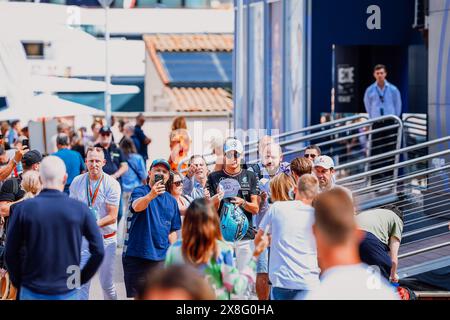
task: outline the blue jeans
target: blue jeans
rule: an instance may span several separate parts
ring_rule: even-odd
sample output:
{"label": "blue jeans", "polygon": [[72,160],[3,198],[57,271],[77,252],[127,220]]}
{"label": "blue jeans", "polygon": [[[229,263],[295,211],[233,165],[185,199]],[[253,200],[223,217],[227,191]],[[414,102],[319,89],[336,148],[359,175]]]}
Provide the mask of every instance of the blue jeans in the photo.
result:
{"label": "blue jeans", "polygon": [[305,295],[306,295],[308,291],[306,290],[288,289],[276,287],[272,287],[270,297],[271,300],[302,300]]}
{"label": "blue jeans", "polygon": [[22,286],[20,289],[20,300],[79,300],[79,296],[77,288],[73,290],[63,294],[52,295],[46,294],[42,294],[34,292]]}

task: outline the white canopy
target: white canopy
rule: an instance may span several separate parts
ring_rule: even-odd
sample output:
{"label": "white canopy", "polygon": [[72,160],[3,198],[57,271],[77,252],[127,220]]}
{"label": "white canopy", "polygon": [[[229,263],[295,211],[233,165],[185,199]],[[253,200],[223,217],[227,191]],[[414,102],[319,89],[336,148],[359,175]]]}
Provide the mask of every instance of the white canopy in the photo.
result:
{"label": "white canopy", "polygon": [[29,101],[29,105],[26,106],[17,104],[2,111],[0,111],[0,120],[7,120],[18,119],[24,122],[28,122],[30,120],[35,120],[41,118],[66,117],[70,116],[99,115],[104,115],[103,111],[90,107],[59,98],[55,96],[46,94],[43,94],[32,97]]}
{"label": "white canopy", "polygon": [[[57,92],[68,92],[72,93],[77,92],[105,92],[105,82],[103,81],[90,80],[74,78],[70,78],[43,76],[35,76],[31,76],[32,89],[36,92],[46,92],[50,93]],[[119,94],[135,94],[140,92],[140,87],[128,85],[111,85],[109,89],[110,94],[116,95]]]}
{"label": "white canopy", "polygon": [[[31,84],[34,92],[51,93],[80,93],[101,92],[105,92],[105,82],[103,81],[79,79],[77,78],[50,77],[46,76],[31,76]],[[131,85],[110,85],[109,90],[110,94],[114,95],[127,94],[136,94],[140,92],[139,87]],[[6,96],[6,87],[2,83],[0,78],[0,97]]]}

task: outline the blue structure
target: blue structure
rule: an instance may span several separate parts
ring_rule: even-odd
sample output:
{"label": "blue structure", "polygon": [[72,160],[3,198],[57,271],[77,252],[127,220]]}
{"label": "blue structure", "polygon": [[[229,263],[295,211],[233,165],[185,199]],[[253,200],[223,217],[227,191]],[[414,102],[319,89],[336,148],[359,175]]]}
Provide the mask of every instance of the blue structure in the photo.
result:
{"label": "blue structure", "polygon": [[450,0],[430,0],[429,28],[429,46],[430,50],[429,55],[429,81],[428,114],[430,119],[429,128],[429,135],[430,139],[450,135]]}
{"label": "blue structure", "polygon": [[[428,54],[423,34],[415,26],[416,0],[409,0],[235,0],[236,19],[235,56],[235,127],[243,129],[257,128],[278,129],[282,132],[318,123],[322,113],[364,113],[363,97],[365,88],[375,81],[372,77],[373,66],[379,63],[387,65],[389,72],[388,80],[396,85],[401,90],[403,103],[403,112],[427,113],[427,66],[424,62]],[[334,87],[335,103],[332,110],[332,91]]]}

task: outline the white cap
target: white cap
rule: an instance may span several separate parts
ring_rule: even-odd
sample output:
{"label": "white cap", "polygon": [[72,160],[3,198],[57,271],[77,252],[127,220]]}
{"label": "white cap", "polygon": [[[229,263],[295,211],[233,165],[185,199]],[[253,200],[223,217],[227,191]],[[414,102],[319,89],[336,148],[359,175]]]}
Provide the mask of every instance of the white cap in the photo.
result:
{"label": "white cap", "polygon": [[230,151],[235,151],[242,155],[243,151],[243,146],[241,142],[239,140],[235,139],[227,139],[224,146],[224,153],[226,153]]}
{"label": "white cap", "polygon": [[332,158],[328,156],[320,156],[314,159],[314,167],[320,166],[326,169],[334,168],[335,167],[334,162]]}

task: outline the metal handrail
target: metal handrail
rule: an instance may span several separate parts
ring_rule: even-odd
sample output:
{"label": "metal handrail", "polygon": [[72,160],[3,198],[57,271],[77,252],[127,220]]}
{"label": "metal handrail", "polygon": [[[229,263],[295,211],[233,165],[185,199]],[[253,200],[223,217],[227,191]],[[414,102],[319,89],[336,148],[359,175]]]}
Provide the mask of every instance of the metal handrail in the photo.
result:
{"label": "metal handrail", "polygon": [[[350,124],[338,127],[324,131],[311,134],[303,136],[302,137],[286,141],[279,143],[280,147],[284,147],[291,144],[295,144],[314,139],[326,137],[334,134],[366,127],[375,123],[386,120],[393,120],[397,122],[399,130],[398,148],[402,147],[401,146],[401,137],[403,130],[403,124],[399,117],[392,115],[388,115],[368,120],[364,122]],[[248,155],[257,152],[257,149],[252,149],[245,152],[245,155]]]}
{"label": "metal handrail", "polygon": [[[310,126],[300,129],[292,131],[286,132],[282,134],[271,136],[275,139],[279,139],[292,135],[299,134],[305,132],[316,130],[327,127],[332,126],[350,121],[361,119],[368,119],[367,114],[360,114],[353,116],[339,119],[321,124],[314,125]],[[186,158],[181,160],[178,166],[179,172],[183,172],[188,171],[185,169],[181,169],[182,165],[190,160]],[[252,141],[244,144],[244,151],[248,147],[259,142],[260,141]],[[251,151],[252,153],[257,151],[257,149],[247,151],[243,154],[247,155]],[[214,155],[212,153],[202,155],[205,157],[208,157]],[[207,162],[207,166],[213,164],[213,162]]]}
{"label": "metal handrail", "polygon": [[[376,129],[372,129],[368,131],[354,134],[328,141],[316,144],[319,146],[319,147],[330,144],[339,142],[358,137],[375,133],[377,133],[385,131],[392,129],[398,128],[398,125],[392,125]],[[302,151],[306,149],[306,147],[303,147],[299,149],[293,150],[283,153],[284,156],[296,153]]]}
{"label": "metal handrail", "polygon": [[337,183],[344,184],[348,181],[351,181],[355,179],[376,174],[401,168],[401,167],[406,166],[417,163],[434,158],[434,157],[443,156],[449,154],[450,154],[450,150],[445,150],[440,152],[439,152],[429,155],[421,157],[416,158],[392,165],[387,166],[383,168],[375,169],[368,172],[366,172],[343,178],[337,181]]}
{"label": "metal handrail", "polygon": [[[360,119],[364,119],[368,120],[369,119],[367,114],[360,114],[353,116],[339,119],[320,124],[315,125],[306,127],[301,129],[290,131],[282,134],[271,136],[275,139],[278,139],[297,134],[314,130],[320,129],[325,127],[356,120]],[[251,145],[258,144],[259,141],[255,140],[244,144],[244,148],[249,146]]]}
{"label": "metal handrail", "polygon": [[410,118],[414,118],[420,120],[425,120],[426,122],[427,118],[427,115],[425,114],[412,114],[407,116],[402,120],[405,122],[407,122]]}
{"label": "metal handrail", "polygon": [[398,255],[398,259],[400,259],[415,255],[421,253],[426,252],[443,247],[450,245],[450,242],[445,242],[439,244],[413,251],[403,254]]}
{"label": "metal handrail", "polygon": [[363,164],[367,162],[370,162],[382,159],[386,157],[390,157],[395,155],[402,154],[408,152],[443,143],[450,141],[450,136],[445,137],[441,138],[419,144],[413,146],[407,147],[397,150],[386,152],[386,153],[373,156],[364,159],[358,160],[337,166],[336,166],[335,170],[339,170],[353,166]]}

